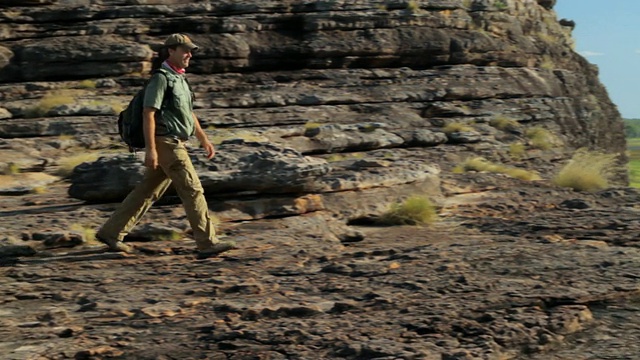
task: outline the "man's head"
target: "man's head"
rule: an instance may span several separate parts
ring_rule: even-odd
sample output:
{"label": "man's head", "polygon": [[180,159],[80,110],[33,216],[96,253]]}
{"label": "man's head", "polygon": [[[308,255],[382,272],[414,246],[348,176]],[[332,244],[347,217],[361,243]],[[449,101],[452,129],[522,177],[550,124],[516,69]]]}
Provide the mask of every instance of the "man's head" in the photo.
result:
{"label": "man's head", "polygon": [[168,51],[168,56],[167,60],[174,65],[181,68],[185,68],[189,66],[189,61],[192,56],[192,52],[198,49],[198,46],[194,44],[188,36],[184,34],[177,33],[169,36],[165,41],[164,46]]}

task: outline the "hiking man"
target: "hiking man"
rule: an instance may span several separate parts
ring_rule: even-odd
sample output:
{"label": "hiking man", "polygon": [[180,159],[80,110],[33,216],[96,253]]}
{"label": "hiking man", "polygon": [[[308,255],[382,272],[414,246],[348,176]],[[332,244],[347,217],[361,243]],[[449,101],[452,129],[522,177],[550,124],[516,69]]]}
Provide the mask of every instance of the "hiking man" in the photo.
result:
{"label": "hiking man", "polygon": [[198,251],[198,258],[206,258],[232,249],[236,246],[231,242],[218,241],[208,210],[203,188],[185,147],[185,141],[194,134],[210,160],[215,154],[214,148],[208,139],[193,111],[193,96],[184,74],[194,51],[199,49],[186,34],[172,34],[166,40],[160,52],[160,60],[164,60],[159,69],[154,72],[146,87],[144,95],[143,126],[145,142],[145,173],[144,178],[125,199],[96,234],[97,239],[107,245],[111,251],[133,252],[133,248],[123,242],[124,237],[139,221],[156,200],[161,197],[172,182],[183,205],[189,222],[191,226]]}

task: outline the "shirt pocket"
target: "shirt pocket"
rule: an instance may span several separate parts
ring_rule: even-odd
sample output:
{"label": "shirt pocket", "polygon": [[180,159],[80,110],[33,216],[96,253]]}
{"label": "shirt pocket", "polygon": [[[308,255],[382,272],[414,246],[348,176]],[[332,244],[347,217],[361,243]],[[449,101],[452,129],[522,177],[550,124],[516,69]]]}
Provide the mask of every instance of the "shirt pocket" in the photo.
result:
{"label": "shirt pocket", "polygon": [[189,93],[182,88],[178,82],[176,82],[172,89],[173,101],[173,105],[179,110],[188,110],[190,106],[190,98]]}

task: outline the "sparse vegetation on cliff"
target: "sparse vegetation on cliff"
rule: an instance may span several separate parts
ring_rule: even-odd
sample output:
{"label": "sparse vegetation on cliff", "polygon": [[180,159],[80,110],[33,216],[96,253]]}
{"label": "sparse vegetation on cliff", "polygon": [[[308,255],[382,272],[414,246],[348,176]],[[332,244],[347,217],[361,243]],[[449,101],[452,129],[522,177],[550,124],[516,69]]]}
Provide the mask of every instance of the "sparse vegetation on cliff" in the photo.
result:
{"label": "sparse vegetation on cliff", "polygon": [[32,118],[45,116],[47,113],[56,107],[63,105],[72,104],[74,101],[73,97],[66,95],[47,95],[40,100],[37,104],[26,110],[24,116],[28,118]]}
{"label": "sparse vegetation on cliff", "polygon": [[416,195],[411,197],[400,203],[396,203],[391,205],[388,211],[381,216],[378,221],[380,224],[387,225],[427,225],[433,223],[437,218],[437,212],[435,207],[427,196]]}
{"label": "sparse vegetation on cliff", "polygon": [[461,123],[448,123],[443,127],[443,131],[448,134],[458,132],[469,132],[474,130],[471,126]]}
{"label": "sparse vegetation on cliff", "polygon": [[7,175],[14,175],[20,173],[20,169],[18,165],[12,162],[10,162],[6,164],[2,170],[2,174]]}
{"label": "sparse vegetation on cliff", "polygon": [[510,144],[509,149],[509,154],[512,159],[521,159],[524,155],[526,150],[525,145],[519,142],[518,143],[514,143]]}
{"label": "sparse vegetation on cliff", "polygon": [[57,175],[64,178],[69,177],[73,171],[75,167],[85,162],[92,162],[98,159],[99,155],[98,153],[89,153],[85,152],[79,154],[59,159],[58,162],[59,167],[55,173]]}
{"label": "sparse vegetation on cliff", "polygon": [[518,127],[519,123],[515,120],[504,116],[498,116],[493,119],[489,122],[490,126],[491,126],[500,130],[505,130]]}
{"label": "sparse vegetation on cliff", "polygon": [[536,126],[531,128],[527,130],[525,135],[529,139],[532,146],[539,149],[546,150],[553,148],[553,134],[548,130],[540,126]]}
{"label": "sparse vegetation on cliff", "polygon": [[572,188],[581,191],[597,191],[608,187],[610,181],[613,177],[615,168],[616,154],[605,154],[600,152],[581,149],[576,152],[572,158],[559,172],[553,180],[556,185]]}
{"label": "sparse vegetation on cliff", "polygon": [[534,180],[539,180],[540,176],[535,172],[519,168],[493,163],[481,157],[474,157],[466,160],[461,164],[454,168],[453,172],[460,173],[470,171],[483,171],[495,173],[499,173],[523,180],[529,181]]}

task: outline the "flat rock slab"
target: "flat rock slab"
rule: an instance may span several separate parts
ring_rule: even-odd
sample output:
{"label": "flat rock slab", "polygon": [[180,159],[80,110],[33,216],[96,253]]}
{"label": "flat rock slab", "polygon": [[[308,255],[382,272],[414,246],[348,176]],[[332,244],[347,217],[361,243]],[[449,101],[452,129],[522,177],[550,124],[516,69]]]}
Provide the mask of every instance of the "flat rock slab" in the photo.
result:
{"label": "flat rock slab", "polygon": [[20,173],[22,174],[6,175],[0,175],[0,195],[8,196],[9,195],[24,195],[33,192],[42,191],[46,191],[47,185],[59,180],[59,177],[50,175],[43,173]]}

